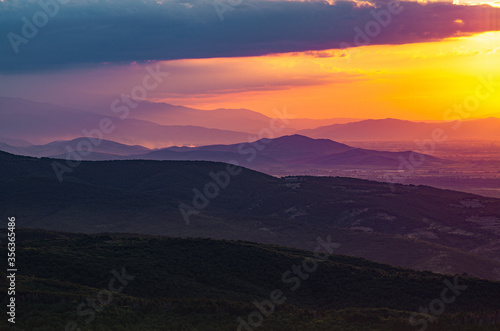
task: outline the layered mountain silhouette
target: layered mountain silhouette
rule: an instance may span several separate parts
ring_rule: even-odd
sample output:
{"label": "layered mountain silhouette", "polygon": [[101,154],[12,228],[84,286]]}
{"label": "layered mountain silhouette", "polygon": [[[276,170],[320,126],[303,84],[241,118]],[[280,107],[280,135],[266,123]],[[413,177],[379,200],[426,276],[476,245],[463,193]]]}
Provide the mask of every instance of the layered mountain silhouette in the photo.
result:
{"label": "layered mountain silhouette", "polygon": [[[425,161],[424,166],[439,164],[444,161],[431,156],[409,151],[403,152],[388,152],[357,148],[326,139],[314,139],[300,135],[291,135],[272,139],[264,138],[252,142],[227,145],[211,145],[196,147],[170,147],[151,151],[141,146],[130,146],[106,140],[99,141],[94,147],[92,139],[80,138],[69,141],[60,141],[38,146],[15,147],[0,143],[0,150],[20,155],[40,157],[66,158],[73,151],[81,151],[81,158],[87,160],[118,160],[129,159],[213,161],[239,164],[252,169],[270,173],[275,169],[297,169],[330,168],[349,166],[363,167],[367,166],[382,169],[397,169],[401,163],[401,159],[408,159],[413,152],[414,157],[421,156]],[[87,146],[91,146],[91,150],[87,152]]]}
{"label": "layered mountain silhouette", "polygon": [[218,145],[195,147],[172,147],[150,152],[144,155],[134,157],[155,160],[198,160],[228,162],[234,161],[249,168],[267,172],[274,167],[297,169],[324,168],[347,165],[354,166],[376,166],[381,169],[396,169],[401,163],[401,158],[407,159],[411,153],[422,156],[428,166],[442,161],[431,156],[409,151],[405,152],[388,152],[356,148],[327,139],[314,139],[300,135],[292,135],[271,139],[261,139],[254,142],[229,145]]}
{"label": "layered mountain silhouette", "polygon": [[[248,109],[227,109],[201,110],[187,107],[170,105],[165,103],[137,102],[134,107],[111,107],[91,109],[95,112],[43,103],[17,98],[0,97],[0,129],[2,136],[0,142],[16,147],[26,147],[31,143],[39,145],[62,140],[70,140],[89,135],[129,145],[140,145],[150,148],[160,148],[168,146],[200,146],[218,144],[232,144],[256,140],[261,136],[269,136],[262,133],[276,125],[272,118]],[[437,129],[440,138],[451,140],[499,140],[500,119],[494,117],[451,122],[413,122],[394,119],[372,120],[361,120],[345,118],[319,119],[311,119],[295,118],[285,110],[277,110],[276,117],[284,116],[277,132],[272,132],[273,138],[296,133],[313,138],[320,138],[346,142],[352,141],[409,140],[420,140],[433,139]]]}
{"label": "layered mountain silhouette", "polygon": [[[199,145],[215,143],[234,143],[247,140],[250,134],[242,132],[214,129],[190,125],[162,125],[152,122],[133,119],[129,117],[121,118],[111,111],[106,116],[99,114],[44,103],[40,103],[22,99],[1,97],[0,102],[0,131],[2,135],[11,139],[22,139],[43,144],[59,140],[71,140],[87,135],[99,136],[98,130],[103,138],[126,144],[147,146],[184,145]],[[106,123],[102,124],[103,119]]]}
{"label": "layered mountain silhouette", "polygon": [[[272,118],[279,118],[284,120],[285,126],[283,129],[283,134],[288,134],[293,133],[299,130],[307,129],[334,124],[340,124],[358,121],[362,119],[350,118],[340,118],[320,119],[298,118],[291,112],[285,108],[272,110],[273,116],[269,117],[258,112],[242,108],[236,109],[222,108],[210,110],[204,110],[159,102],[142,101],[136,103],[134,110],[130,112],[129,118],[153,122],[158,124],[167,125],[192,125],[223,130],[248,132],[253,134],[257,134],[264,128],[269,128]],[[97,106],[91,106],[91,111],[104,115],[109,114],[109,106]],[[109,100],[115,99],[115,96],[109,96]]]}
{"label": "layered mountain silhouette", "polygon": [[[104,109],[98,108],[95,112],[37,102],[19,98],[0,97],[0,131],[3,137],[0,141],[12,146],[27,146],[31,143],[40,145],[59,140],[70,140],[89,135],[97,136],[96,131],[100,131],[104,139],[130,145],[140,145],[152,148],[171,146],[198,146],[210,144],[226,144],[237,143],[251,139],[265,129],[269,130],[272,125],[272,118],[247,109],[217,109],[209,111],[161,103],[143,102],[135,102],[135,107],[122,105],[111,107],[112,99],[109,107]],[[327,120],[301,119],[288,119],[279,125],[280,129],[276,136],[293,133],[300,129],[316,127],[320,125],[348,122],[352,120],[343,118]],[[286,112],[276,114],[285,116]],[[104,130],[101,123],[105,121]]]}

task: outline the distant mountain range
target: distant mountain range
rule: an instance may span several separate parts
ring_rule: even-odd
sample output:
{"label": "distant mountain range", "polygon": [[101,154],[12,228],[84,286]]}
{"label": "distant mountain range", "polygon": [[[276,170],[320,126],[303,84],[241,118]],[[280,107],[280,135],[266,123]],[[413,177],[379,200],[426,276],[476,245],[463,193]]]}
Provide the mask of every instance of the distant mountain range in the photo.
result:
{"label": "distant mountain range", "polygon": [[[445,273],[466,273],[484,278],[500,280],[500,200],[464,193],[421,186],[395,185],[395,192],[385,183],[338,177],[295,177],[277,178],[244,168],[229,179],[221,173],[228,170],[228,164],[212,162],[135,160],[122,161],[82,162],[65,175],[63,182],[59,182],[53,169],[54,159],[22,157],[0,151],[0,214],[5,215],[16,215],[18,227],[90,233],[104,232],[139,233],[185,237],[246,240],[314,250],[317,236],[331,235],[332,241],[340,243],[337,254],[350,255],[399,266]],[[197,212],[189,216],[189,226],[181,206]],[[212,196],[203,199],[199,194]],[[340,144],[333,144],[341,149],[345,148]]]}
{"label": "distant mountain range", "polygon": [[[199,126],[223,130],[248,132],[253,134],[257,134],[264,128],[269,128],[272,118],[281,118],[286,120],[286,126],[283,130],[283,134],[289,134],[300,130],[318,127],[328,125],[353,122],[363,120],[356,118],[340,118],[320,119],[298,118],[290,111],[285,108],[273,110],[275,116],[269,117],[258,112],[243,108],[235,109],[222,108],[210,110],[204,110],[159,102],[142,101],[136,103],[135,107],[129,114],[129,118],[153,122],[158,124],[167,125],[188,125]],[[101,98],[100,105],[93,105],[87,110],[103,115],[109,115],[110,110],[109,101],[107,106],[102,106],[106,103]],[[76,108],[88,109],[85,106],[79,105]],[[109,100],[113,100],[115,97],[109,95]]]}
{"label": "distant mountain range", "polygon": [[[32,143],[39,145],[61,140],[71,140],[90,134],[100,131],[104,139],[128,145],[140,145],[150,148],[162,148],[172,146],[200,146],[218,144],[234,144],[247,141],[254,141],[262,137],[273,138],[297,133],[313,138],[321,138],[344,142],[355,141],[379,141],[384,140],[405,141],[433,139],[435,130],[441,131],[441,137],[451,140],[500,140],[500,119],[493,117],[485,119],[472,119],[460,122],[414,122],[394,119],[366,120],[348,118],[314,119],[295,118],[285,110],[277,110],[276,117],[284,116],[283,121],[278,124],[272,118],[248,109],[227,109],[201,110],[187,107],[143,101],[128,107],[122,104],[108,109],[96,108],[94,112],[59,106],[17,98],[0,97],[0,142],[16,147],[24,147]],[[103,119],[107,128],[101,130]]]}
{"label": "distant mountain range", "polygon": [[[264,129],[269,130],[273,123],[271,118],[247,109],[219,109],[208,111],[161,103],[141,102],[135,108],[123,106],[106,109],[95,109],[100,113],[42,103],[18,98],[0,97],[0,131],[3,137],[0,141],[13,146],[26,146],[27,141],[36,144],[44,144],[58,140],[71,140],[83,136],[83,130],[94,132],[100,128],[101,122],[104,118],[113,129],[102,130],[105,139],[131,145],[141,145],[153,148],[171,146],[198,146],[210,144],[229,144],[258,139],[257,134]],[[276,136],[293,133],[300,129],[316,127],[320,125],[349,122],[353,119],[340,118],[327,120],[301,119],[286,119],[285,124],[279,124],[279,132],[275,132]]]}
{"label": "distant mountain range", "polygon": [[[388,152],[356,148],[326,139],[314,139],[299,135],[293,135],[270,139],[262,139],[249,143],[243,143],[227,145],[211,145],[196,147],[172,147],[155,150],[151,150],[141,146],[130,146],[106,140],[92,147],[91,154],[83,147],[81,158],[85,160],[115,160],[134,159],[157,160],[184,160],[226,162],[238,164],[259,171],[270,173],[275,169],[293,169],[332,168],[347,166],[366,167],[375,167],[379,169],[397,169],[401,163],[401,159],[409,159],[411,151],[401,152]],[[45,145],[14,147],[0,142],[0,150],[20,155],[39,157],[65,158],[73,151],[78,151],[79,146],[90,145],[91,140],[87,138],[79,138],[69,141],[57,141]],[[423,166],[439,164],[444,161],[431,156],[415,153],[414,157],[421,156],[426,162]]]}
{"label": "distant mountain range", "polygon": [[[12,98],[0,98],[0,131],[4,137],[12,139],[22,139],[43,144],[58,140],[71,140],[85,135],[82,130],[92,133],[100,130],[104,138],[125,144],[150,146],[191,145],[201,145],[209,143],[233,143],[247,140],[250,134],[245,132],[213,129],[197,126],[161,125],[156,123],[128,118],[123,119],[111,112],[105,116],[99,114],[20,99]],[[106,118],[107,124],[103,131],[101,121]]]}
{"label": "distant mountain range", "polygon": [[366,120],[343,124],[336,124],[310,129],[299,131],[299,133],[313,138],[321,138],[332,139],[338,141],[378,141],[382,140],[403,141],[412,141],[416,139],[423,140],[432,140],[435,135],[433,132],[441,132],[440,136],[450,140],[500,140],[500,118],[490,117],[492,118],[466,120],[459,122],[442,122],[438,123],[414,122],[395,119]]}

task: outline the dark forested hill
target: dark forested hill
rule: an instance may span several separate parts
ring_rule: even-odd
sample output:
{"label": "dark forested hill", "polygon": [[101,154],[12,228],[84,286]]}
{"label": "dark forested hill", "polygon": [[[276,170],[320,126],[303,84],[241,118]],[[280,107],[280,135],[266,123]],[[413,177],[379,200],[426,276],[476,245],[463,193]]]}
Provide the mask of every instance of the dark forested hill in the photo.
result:
{"label": "dark forested hill", "polygon": [[[17,258],[19,270],[16,276],[17,323],[11,330],[62,330],[72,325],[85,330],[236,330],[243,321],[255,324],[249,329],[270,330],[414,330],[428,324],[428,330],[495,330],[491,323],[498,321],[500,283],[471,278],[412,271],[355,258],[337,255],[329,250],[332,246],[319,246],[318,254],[301,250],[241,241],[217,241],[206,239],[185,239],[113,234],[89,235],[27,230],[17,230]],[[439,300],[447,287],[445,311],[429,310],[431,302]],[[6,292],[5,274],[0,273],[0,291]],[[416,314],[420,308],[427,309],[429,315]],[[257,317],[264,311],[261,321],[250,318],[252,314]],[[275,298],[277,303],[269,304],[271,298]],[[4,246],[0,252],[7,254]],[[323,242],[329,244],[325,236]]]}
{"label": "dark forested hill", "polygon": [[[111,232],[155,234],[183,237],[202,237],[220,239],[247,240],[313,250],[317,236],[329,235],[342,245],[337,249],[339,254],[357,256],[392,265],[445,273],[464,273],[490,279],[499,279],[500,233],[500,200],[422,186],[408,186],[396,185],[394,192],[388,184],[348,178],[328,177],[300,177],[278,178],[221,163],[208,162],[131,160],[125,161],[77,162],[71,168],[65,161],[14,156],[0,152],[0,211],[2,215],[16,216],[20,227],[90,233]],[[59,183],[53,168],[54,161],[68,169]]]}

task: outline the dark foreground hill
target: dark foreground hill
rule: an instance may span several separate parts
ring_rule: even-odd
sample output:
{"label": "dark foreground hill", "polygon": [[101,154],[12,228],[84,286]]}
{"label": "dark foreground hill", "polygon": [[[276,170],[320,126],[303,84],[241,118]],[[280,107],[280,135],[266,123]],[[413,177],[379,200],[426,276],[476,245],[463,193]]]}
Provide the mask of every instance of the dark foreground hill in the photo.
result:
{"label": "dark foreground hill", "polygon": [[[17,258],[19,270],[16,275],[16,323],[8,329],[48,331],[59,330],[219,330],[417,330],[427,326],[428,331],[465,330],[498,330],[500,302],[498,298],[500,283],[472,278],[413,271],[339,255],[320,245],[316,253],[283,247],[245,242],[168,238],[133,235],[86,235],[17,229]],[[7,293],[6,274],[0,273],[0,291]],[[7,328],[5,318],[0,325],[2,331]],[[2,244],[1,255],[6,256],[6,247]],[[416,314],[420,309],[428,315]]]}
{"label": "dark foreground hill", "polygon": [[316,177],[277,178],[243,168],[234,168],[222,163],[178,161],[111,161],[74,163],[59,183],[52,167],[55,162],[70,167],[63,161],[22,157],[0,152],[0,214],[16,216],[20,227],[88,233],[111,232],[157,234],[178,237],[202,237],[220,239],[247,240],[313,250],[318,236],[330,235],[333,241],[341,243],[337,253],[355,256],[402,267],[446,273],[463,273],[489,279],[500,279],[500,200],[422,186],[395,186],[394,192],[388,184],[348,178]]}

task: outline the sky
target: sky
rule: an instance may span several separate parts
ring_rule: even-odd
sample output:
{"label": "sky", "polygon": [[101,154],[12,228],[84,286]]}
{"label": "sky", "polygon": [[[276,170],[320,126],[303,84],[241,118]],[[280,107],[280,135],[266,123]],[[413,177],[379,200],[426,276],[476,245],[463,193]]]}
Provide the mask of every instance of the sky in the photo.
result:
{"label": "sky", "polygon": [[484,81],[500,81],[500,26],[500,2],[470,1],[439,2],[337,1],[256,1],[252,0],[176,1],[122,0],[24,1],[2,0],[0,4],[0,51],[0,96],[11,96],[87,109],[105,107],[119,95],[128,94],[142,84],[149,70],[158,70],[169,75],[147,93],[147,100],[204,109],[227,108],[247,108],[272,116],[273,109],[285,107],[297,117],[320,118],[348,117],[365,118],[397,118],[415,120],[442,120],[461,105],[469,108],[469,117],[483,117],[500,113],[500,86],[475,102],[477,90],[485,92]]}

